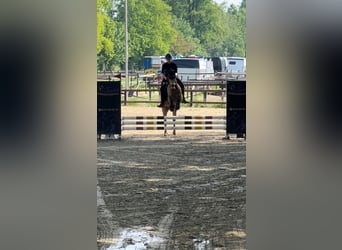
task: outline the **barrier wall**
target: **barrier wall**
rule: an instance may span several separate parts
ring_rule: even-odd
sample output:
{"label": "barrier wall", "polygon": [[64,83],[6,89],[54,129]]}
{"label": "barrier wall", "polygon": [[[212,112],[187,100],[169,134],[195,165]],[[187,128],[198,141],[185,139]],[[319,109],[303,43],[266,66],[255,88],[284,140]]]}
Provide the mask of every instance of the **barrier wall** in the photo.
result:
{"label": "barrier wall", "polygon": [[227,127],[226,134],[237,134],[238,137],[243,137],[243,134],[246,134],[246,80],[241,80],[237,81],[236,80],[232,81],[227,81],[227,103],[226,107]]}
{"label": "barrier wall", "polygon": [[121,135],[121,123],[120,125],[121,119],[121,80],[117,81],[98,81],[97,84],[97,132],[98,136],[102,134],[113,135]]}

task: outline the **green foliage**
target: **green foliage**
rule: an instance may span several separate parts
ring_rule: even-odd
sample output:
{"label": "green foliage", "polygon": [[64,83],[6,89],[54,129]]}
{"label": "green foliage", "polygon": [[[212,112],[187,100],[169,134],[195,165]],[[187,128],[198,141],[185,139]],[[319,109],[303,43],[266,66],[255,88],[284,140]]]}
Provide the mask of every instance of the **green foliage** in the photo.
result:
{"label": "green foliage", "polygon": [[177,35],[175,42],[170,45],[170,52],[173,54],[190,55],[202,50],[202,45],[200,44],[200,40],[196,38],[194,29],[193,29],[187,21],[181,18],[176,17],[178,16],[173,16],[172,20],[171,21],[172,26],[176,29]]}
{"label": "green foliage", "polygon": [[244,0],[239,8],[233,5],[228,9],[229,21],[229,27],[231,31],[230,35],[227,37],[226,44],[228,44],[228,54],[231,56],[245,56],[246,54],[246,1]]}
{"label": "green foliage", "polygon": [[97,3],[97,45],[98,67],[99,70],[104,69],[107,61],[112,59],[115,55],[114,50],[114,45],[115,39],[114,34],[115,24],[109,15],[111,14],[111,0],[98,0]]}
{"label": "green foliage", "polygon": [[176,40],[176,30],[171,25],[171,8],[162,1],[160,0],[129,0],[132,5],[130,9],[131,13],[129,20],[130,45],[132,49],[130,49],[130,56],[132,59],[132,64],[143,67],[141,58],[146,55],[153,55],[166,54],[169,50],[171,43]]}
{"label": "green foliage", "polygon": [[225,13],[224,13],[223,9],[216,5],[208,4],[208,3],[202,7],[198,10],[193,12],[193,16],[194,28],[196,31],[196,35],[200,40],[203,45],[206,49],[208,56],[222,56],[222,48],[224,45],[224,37],[226,37],[228,33],[223,21]]}
{"label": "green foliage", "polygon": [[[129,59],[129,69],[139,70],[143,68],[143,57],[151,55],[164,55],[168,52],[175,54],[188,55],[193,54],[205,56],[245,56],[246,44],[246,0],[242,0],[241,6],[232,5],[228,8],[223,5],[218,5],[211,0],[185,0],[181,1],[167,0],[127,0],[128,6]],[[115,69],[124,68],[125,58],[125,0],[97,0],[97,41],[98,69]]]}

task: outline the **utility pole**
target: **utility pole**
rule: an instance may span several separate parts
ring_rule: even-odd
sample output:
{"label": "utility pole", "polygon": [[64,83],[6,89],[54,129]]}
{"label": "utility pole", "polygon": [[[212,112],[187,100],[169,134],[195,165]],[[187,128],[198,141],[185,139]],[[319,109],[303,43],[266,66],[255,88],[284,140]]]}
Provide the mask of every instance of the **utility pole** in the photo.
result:
{"label": "utility pole", "polygon": [[128,7],[128,0],[125,0],[125,105],[127,105],[128,95],[128,87],[129,83],[128,68],[128,15],[127,11]]}

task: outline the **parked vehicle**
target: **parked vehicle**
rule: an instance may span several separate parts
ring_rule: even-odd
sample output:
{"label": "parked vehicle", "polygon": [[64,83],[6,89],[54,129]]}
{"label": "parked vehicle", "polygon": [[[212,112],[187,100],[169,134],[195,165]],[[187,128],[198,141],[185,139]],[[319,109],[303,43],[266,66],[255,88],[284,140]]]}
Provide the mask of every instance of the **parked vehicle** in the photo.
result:
{"label": "parked vehicle", "polygon": [[155,69],[157,70],[161,69],[161,68],[163,61],[161,56],[145,56],[144,59],[144,70],[151,69]]}
{"label": "parked vehicle", "polygon": [[213,57],[211,58],[213,62],[214,73],[215,72],[222,72],[226,71],[227,67],[227,61],[225,57]]}
{"label": "parked vehicle", "polygon": [[228,57],[227,60],[228,58],[227,72],[232,73],[246,73],[246,58],[244,57]]}
{"label": "parked vehicle", "polygon": [[178,69],[178,76],[182,81],[195,80],[203,80],[214,79],[214,71],[213,64],[212,60],[208,59],[200,58],[191,57],[193,58],[182,58],[174,59],[173,62],[177,65]]}

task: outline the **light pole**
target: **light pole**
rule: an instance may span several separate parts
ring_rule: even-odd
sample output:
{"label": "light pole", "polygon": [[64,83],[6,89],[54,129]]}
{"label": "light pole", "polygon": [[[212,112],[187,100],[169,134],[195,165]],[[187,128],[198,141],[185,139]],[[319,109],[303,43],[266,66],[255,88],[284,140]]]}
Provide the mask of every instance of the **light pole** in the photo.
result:
{"label": "light pole", "polygon": [[127,105],[128,95],[128,82],[129,78],[128,73],[128,19],[127,10],[128,0],[125,0],[125,105]]}

